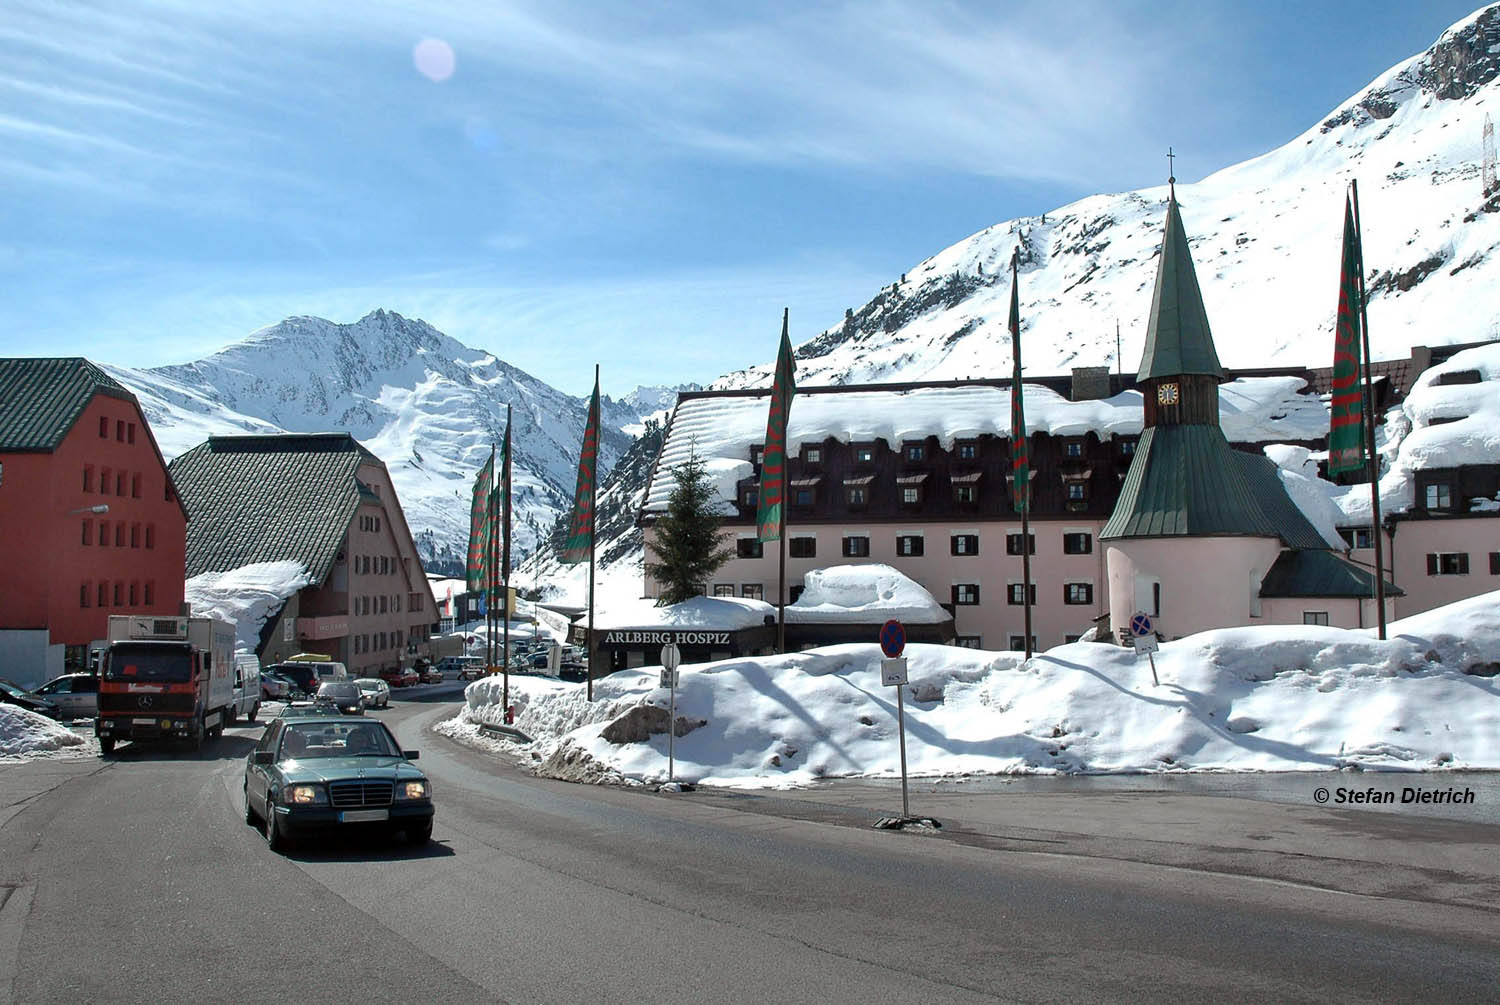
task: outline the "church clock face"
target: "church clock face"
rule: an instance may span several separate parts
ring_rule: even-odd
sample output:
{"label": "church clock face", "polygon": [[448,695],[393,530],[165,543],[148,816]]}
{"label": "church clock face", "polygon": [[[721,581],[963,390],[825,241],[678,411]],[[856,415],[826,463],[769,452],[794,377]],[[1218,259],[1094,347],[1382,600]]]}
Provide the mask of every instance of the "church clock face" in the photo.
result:
{"label": "church clock face", "polygon": [[1165,382],[1158,385],[1157,390],[1157,401],[1159,405],[1177,405],[1180,397],[1179,386],[1176,382]]}

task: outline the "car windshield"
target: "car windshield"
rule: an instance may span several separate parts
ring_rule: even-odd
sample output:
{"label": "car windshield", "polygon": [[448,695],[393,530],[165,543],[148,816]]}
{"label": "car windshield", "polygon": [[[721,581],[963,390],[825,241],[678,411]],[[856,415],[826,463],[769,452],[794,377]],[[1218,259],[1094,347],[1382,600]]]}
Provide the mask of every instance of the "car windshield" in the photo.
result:
{"label": "car windshield", "polygon": [[27,692],[8,681],[0,680],[0,691],[14,697],[27,697]]}
{"label": "car windshield", "polygon": [[382,686],[383,682],[372,680],[363,679],[356,682],[359,689],[364,692],[379,692]]}
{"label": "car windshield", "polygon": [[283,735],[279,758],[303,760],[318,758],[356,756],[400,756],[399,748],[382,724],[369,722],[347,725],[338,722],[311,721],[289,725]]}
{"label": "car windshield", "polygon": [[185,646],[179,646],[143,643],[117,643],[111,647],[103,679],[112,680],[181,683],[191,681],[192,673],[189,651]]}

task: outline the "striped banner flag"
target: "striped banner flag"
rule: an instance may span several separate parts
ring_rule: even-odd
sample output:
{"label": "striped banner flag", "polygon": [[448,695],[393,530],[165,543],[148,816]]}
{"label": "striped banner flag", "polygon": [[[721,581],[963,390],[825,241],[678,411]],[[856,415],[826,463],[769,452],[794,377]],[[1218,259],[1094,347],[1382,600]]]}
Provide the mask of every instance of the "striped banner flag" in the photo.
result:
{"label": "striped banner flag", "polygon": [[1013,380],[1011,389],[1012,485],[1012,505],[1017,512],[1029,512],[1029,452],[1024,415],[1022,384],[1022,364],[1018,296],[1017,264],[1013,257],[1012,266],[1013,283],[1008,325],[1012,340],[1013,354]]}
{"label": "striped banner flag", "polygon": [[491,522],[489,518],[489,507],[491,500],[494,465],[494,453],[493,448],[490,457],[475,478],[471,506],[471,522],[466,564],[466,586],[469,591],[480,591],[486,588],[489,575],[488,557],[490,549]]}
{"label": "striped banner flag", "polygon": [[1362,392],[1359,376],[1361,357],[1359,322],[1359,274],[1360,250],[1350,202],[1346,197],[1346,207],[1333,365],[1328,467],[1328,475],[1364,470],[1365,465],[1362,404]]}
{"label": "striped banner flag", "polygon": [[582,445],[574,499],[567,535],[560,561],[565,564],[575,564],[589,560],[593,542],[594,526],[595,479],[599,438],[600,406],[599,381],[596,373],[596,381],[593,391]]}
{"label": "striped banner flag", "polygon": [[758,539],[763,542],[780,541],[787,492],[786,435],[790,406],[795,392],[795,364],[789,337],[789,309],[784,309],[783,328],[771,395],[762,461],[757,513]]}

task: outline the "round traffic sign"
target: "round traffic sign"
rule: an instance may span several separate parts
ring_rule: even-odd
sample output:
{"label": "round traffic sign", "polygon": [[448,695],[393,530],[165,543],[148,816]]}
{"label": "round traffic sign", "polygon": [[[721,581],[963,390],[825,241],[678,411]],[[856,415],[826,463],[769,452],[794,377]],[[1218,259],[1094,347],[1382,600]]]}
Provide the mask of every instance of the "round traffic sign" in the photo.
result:
{"label": "round traffic sign", "polygon": [[677,645],[673,643],[668,643],[662,647],[660,655],[662,668],[669,672],[675,670],[680,664],[680,651]]}
{"label": "round traffic sign", "polygon": [[1129,625],[1129,630],[1134,637],[1143,637],[1154,634],[1154,627],[1150,616],[1142,612],[1137,612],[1132,618]]}
{"label": "round traffic sign", "polygon": [[883,654],[888,658],[898,658],[903,651],[906,641],[904,626],[897,620],[892,619],[885,622],[880,631],[879,641]]}

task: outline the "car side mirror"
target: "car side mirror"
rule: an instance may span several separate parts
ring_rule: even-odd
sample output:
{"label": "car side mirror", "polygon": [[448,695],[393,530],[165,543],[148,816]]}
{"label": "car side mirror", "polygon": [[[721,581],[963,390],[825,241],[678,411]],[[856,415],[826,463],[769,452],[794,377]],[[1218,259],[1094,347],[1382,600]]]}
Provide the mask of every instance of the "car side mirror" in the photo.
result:
{"label": "car side mirror", "polygon": [[253,754],[253,763],[260,765],[267,765],[275,763],[275,756],[274,751],[268,750],[256,750]]}
{"label": "car side mirror", "polygon": [[419,751],[415,750],[405,750],[403,753],[404,758],[409,761],[413,761],[419,759]]}

